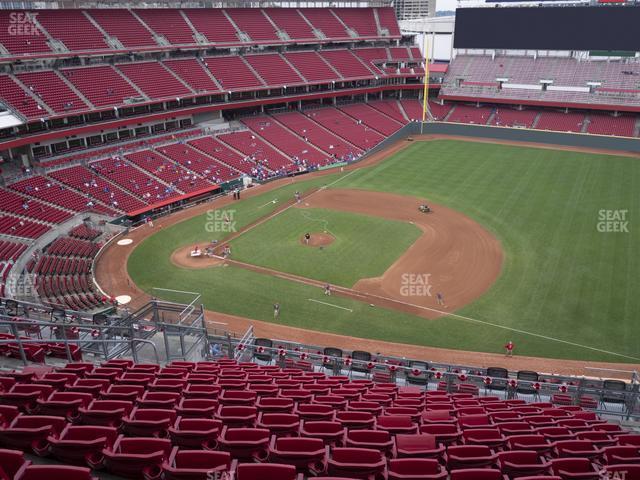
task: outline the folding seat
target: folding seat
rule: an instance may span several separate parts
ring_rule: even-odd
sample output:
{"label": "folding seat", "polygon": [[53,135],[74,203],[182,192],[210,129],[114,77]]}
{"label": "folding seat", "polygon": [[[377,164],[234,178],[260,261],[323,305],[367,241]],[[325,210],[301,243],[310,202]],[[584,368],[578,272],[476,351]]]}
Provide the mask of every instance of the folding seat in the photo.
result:
{"label": "folding seat", "polygon": [[462,432],[456,424],[425,424],[420,427],[421,433],[431,434],[431,435],[435,436],[437,443],[447,445],[452,445],[460,442],[462,437]]}
{"label": "folding seat", "polygon": [[[576,435],[576,439],[581,440],[588,440],[599,448],[611,446],[615,445],[617,443],[617,439],[613,436],[611,436],[608,432],[602,431],[587,431],[585,432],[580,432]],[[625,462],[628,463],[633,463],[631,462]]]}
{"label": "folding seat", "polygon": [[56,371],[62,373],[72,373],[76,374],[79,378],[83,378],[86,374],[92,371],[95,367],[93,363],[85,362],[72,362],[67,364],[63,367],[57,368]]}
{"label": "folding seat", "polygon": [[171,367],[167,366],[159,370],[156,374],[156,379],[174,379],[179,380],[186,379],[189,374],[189,369],[185,368]]}
{"label": "folding seat", "polygon": [[93,397],[87,393],[63,392],[53,392],[46,400],[38,399],[35,410],[37,414],[41,415],[58,416],[64,417],[70,422],[77,422],[79,418],[78,414],[79,408],[86,407],[93,401]]}
{"label": "folding seat", "polygon": [[274,383],[281,389],[297,389],[301,388],[301,384],[300,381],[289,378],[285,378],[287,379],[275,379]]}
{"label": "folding seat", "polygon": [[268,454],[268,450],[270,438],[270,433],[268,429],[248,428],[232,428],[224,427],[218,439],[218,448],[223,451],[229,452],[234,459],[245,461],[266,461]]}
{"label": "folding seat", "polygon": [[58,437],[67,422],[63,417],[29,415],[19,415],[6,427],[0,428],[0,445],[10,448],[25,450],[30,449],[39,455],[45,455],[49,446],[48,437]]}
{"label": "folding seat", "polygon": [[323,404],[332,406],[336,411],[343,410],[347,407],[348,401],[342,397],[334,395],[318,395],[313,398],[313,403]]}
{"label": "folding seat", "polygon": [[485,408],[480,406],[468,407],[460,407],[456,405],[454,412],[458,417],[461,417],[471,415],[485,415],[486,413]]}
{"label": "folding seat", "polygon": [[174,425],[168,428],[168,433],[173,445],[186,448],[204,448],[210,450],[215,449],[217,445],[217,439],[222,428],[222,423],[218,420],[207,418],[186,418],[178,417]]}
{"label": "folding seat", "polygon": [[271,434],[279,437],[284,436],[297,436],[300,425],[300,420],[298,416],[294,414],[278,413],[260,413],[256,424],[257,428],[261,428],[268,429],[271,433]]}
{"label": "folding seat", "polygon": [[257,398],[257,393],[249,390],[223,390],[218,399],[219,403],[224,406],[233,405],[250,406],[254,406]]}
{"label": "folding seat", "polygon": [[488,446],[477,445],[465,445],[461,446],[448,446],[446,454],[446,463],[449,471],[468,468],[470,469],[491,467],[496,465],[497,457]]}
{"label": "folding seat", "polygon": [[26,384],[17,383],[7,392],[0,393],[0,404],[5,405],[12,405],[18,407],[23,412],[33,412],[37,405],[37,400],[46,398],[53,392],[53,388],[48,385]]}
{"label": "folding seat", "polygon": [[602,478],[596,467],[594,465],[588,458],[561,458],[551,460],[551,470],[553,474],[558,476],[564,480],[599,480]]}
{"label": "folding seat", "polygon": [[218,396],[221,390],[221,386],[216,384],[217,385],[197,384],[188,384],[183,393],[183,398],[202,398],[217,399]]}
{"label": "folding seat", "polygon": [[279,396],[286,398],[290,398],[297,403],[309,403],[313,400],[314,396],[312,392],[299,388],[297,389],[281,389]]}
{"label": "folding seat", "polygon": [[295,466],[297,471],[306,475],[315,475],[326,471],[329,449],[320,438],[308,438],[278,437],[272,436],[269,447],[269,463],[281,463]]}
{"label": "folding seat", "polygon": [[303,480],[303,474],[297,474],[295,467],[291,465],[275,464],[238,464],[236,471],[236,480]]}
{"label": "folding seat", "polygon": [[206,374],[202,373],[190,372],[186,377],[187,384],[202,384],[207,385],[215,383],[217,380],[217,376],[213,374]]}
{"label": "folding seat", "polygon": [[249,387],[253,392],[255,392],[258,398],[267,397],[275,397],[279,395],[280,390],[278,386],[274,384],[250,384]]}
{"label": "folding seat", "polygon": [[559,458],[566,458],[570,457],[574,458],[579,457],[593,459],[599,458],[602,454],[602,450],[598,448],[588,440],[564,440],[555,442],[553,450],[553,456]]}
{"label": "folding seat", "polygon": [[411,417],[412,422],[419,424],[421,417],[421,413],[420,409],[414,407],[392,406],[386,408],[383,412],[385,416],[394,416],[398,415],[403,416],[407,416]]}
{"label": "folding seat", "polygon": [[535,428],[548,427],[554,426],[558,424],[558,420],[553,417],[549,415],[531,415],[533,416],[528,416],[522,419]]}
{"label": "folding seat", "polygon": [[328,473],[329,475],[369,479],[383,478],[386,467],[386,459],[382,452],[371,449],[337,447],[332,449],[330,458],[328,461]]}
{"label": "folding seat", "polygon": [[347,406],[346,411],[356,411],[369,412],[376,416],[380,415],[383,410],[383,406],[375,402],[357,401],[350,401]]}
{"label": "folding seat", "polygon": [[19,480],[40,480],[44,478],[48,480],[97,480],[97,477],[93,477],[89,468],[84,467],[70,466],[42,465],[29,465],[24,470]]}
{"label": "folding seat", "polygon": [[457,424],[457,418],[451,415],[448,410],[428,410],[423,412],[420,417],[420,421],[421,425],[430,424]]}
{"label": "folding seat", "polygon": [[[384,408],[390,407],[399,400],[394,400],[393,396],[388,394],[374,393],[365,393],[361,395],[361,400],[367,402],[376,402]],[[409,401],[413,401],[413,399],[408,399]],[[402,404],[398,406],[403,406]]]}
{"label": "folding seat", "polygon": [[37,384],[41,384],[50,385],[56,390],[65,390],[75,382],[79,377],[75,374],[71,373],[49,372],[40,377],[33,380],[32,383]]}
{"label": "folding seat", "polygon": [[467,415],[459,418],[458,422],[461,429],[465,430],[471,428],[485,428],[493,426],[488,415],[484,414],[479,415]]}
{"label": "folding seat", "polygon": [[375,419],[375,429],[387,431],[393,434],[405,433],[404,434],[418,433],[418,425],[414,423],[412,417],[408,415],[381,415]]}
{"label": "folding seat", "polygon": [[16,382],[15,378],[11,377],[6,377],[0,376],[0,392],[4,392],[10,390],[12,386],[16,384]]}
{"label": "folding seat", "polygon": [[187,385],[187,380],[175,379],[158,378],[151,382],[147,387],[149,391],[166,392],[181,393]]}
{"label": "folding seat", "polygon": [[107,367],[96,367],[90,372],[85,375],[85,378],[100,379],[104,379],[113,382],[123,374],[123,370],[117,368]]}
{"label": "folding seat", "polygon": [[355,401],[359,400],[361,396],[361,392],[356,389],[349,389],[341,387],[332,389],[331,395],[340,397],[348,401]]}
{"label": "folding seat", "polygon": [[516,451],[506,451],[498,453],[498,465],[502,473],[511,478],[526,476],[542,475],[548,471],[550,465],[545,459],[536,452],[532,450],[518,450]]}
{"label": "folding seat", "polygon": [[142,386],[145,388],[154,381],[155,377],[154,373],[133,373],[125,372],[123,375],[115,380],[115,385],[131,385]]}
{"label": "folding seat", "polygon": [[10,405],[4,405],[0,404],[0,427],[3,427],[9,425],[13,419],[17,417],[20,413],[18,407]]}
{"label": "folding seat", "polygon": [[175,408],[176,403],[181,399],[180,393],[175,392],[157,391],[146,391],[141,398],[137,400],[136,405],[141,408],[171,409]]}
{"label": "folding seat", "polygon": [[640,448],[632,445],[616,445],[602,448],[603,453],[602,457],[605,464],[640,464]]}
{"label": "folding seat", "polygon": [[471,468],[466,469],[459,469],[451,471],[450,480],[507,480],[503,476],[500,470],[493,469]]}
{"label": "folding seat", "polygon": [[542,455],[546,455],[550,452],[554,445],[547,440],[544,436],[537,434],[532,435],[516,435],[507,438],[507,443],[510,450],[533,450]]}
{"label": "folding seat", "polygon": [[340,423],[346,428],[351,430],[356,429],[370,429],[375,428],[375,417],[372,413],[366,412],[356,412],[338,411],[335,416],[335,420]]}
{"label": "folding seat", "polygon": [[179,450],[178,447],[174,447],[171,452],[168,459],[163,462],[162,467],[163,476],[164,480],[211,480],[215,478],[225,478],[225,472],[229,478],[235,469],[233,462],[229,453],[225,452],[194,450]]}
{"label": "folding seat", "polygon": [[620,425],[611,423],[604,421],[594,421],[592,422],[588,422],[591,426],[590,430],[601,431],[607,432],[611,435],[617,435],[624,434],[625,431]]}
{"label": "folding seat", "polygon": [[100,465],[89,465],[93,468],[104,468],[112,474],[134,479],[147,478],[158,478],[161,474],[163,462],[168,459],[172,448],[169,439],[151,438],[127,438],[120,434],[112,448],[103,448],[103,459]]}
{"label": "folding seat", "polygon": [[145,387],[141,385],[111,385],[101,397],[101,399],[108,400],[118,400],[136,402],[141,398],[145,391]]}
{"label": "folding seat", "polygon": [[258,412],[256,406],[228,406],[220,405],[216,417],[223,422],[224,426],[235,427],[253,427],[257,419]]}
{"label": "folding seat", "polygon": [[486,445],[493,449],[502,449],[506,442],[506,437],[502,435],[497,428],[490,428],[486,429],[469,429],[463,431],[463,440],[466,445]]}
{"label": "folding seat", "polygon": [[[618,438],[618,444],[623,445],[630,445],[638,447],[640,447],[640,434],[625,434],[623,435],[619,435]],[[2,412],[0,409],[0,414],[2,414]]]}
{"label": "folding seat", "polygon": [[511,407],[511,411],[518,413],[522,416],[531,416],[538,415],[542,414],[542,409],[528,405],[523,401],[519,404],[513,403],[517,400],[509,400],[505,402]]}
{"label": "folding seat", "polygon": [[557,427],[545,427],[539,428],[535,430],[536,434],[542,435],[549,441],[553,442],[563,440],[568,440],[576,438],[576,434],[570,431],[568,428],[556,426]]}
{"label": "folding seat", "polygon": [[122,419],[122,431],[129,436],[148,437],[166,437],[168,429],[176,420],[176,414],[175,410],[165,409],[146,409],[135,407],[130,414]]}
{"label": "folding seat", "polygon": [[501,423],[520,421],[521,417],[520,413],[510,411],[496,411],[489,413],[489,417],[494,424]]}
{"label": "folding seat", "polygon": [[170,363],[164,368],[176,368],[183,369],[189,371],[191,371],[196,368],[196,362],[184,361],[173,361]]}
{"label": "folding seat", "polygon": [[[400,397],[392,401],[394,402],[391,404],[395,407],[412,407],[420,410],[424,409],[426,404],[425,399],[421,397],[413,398],[408,398]],[[364,394],[367,395],[372,395],[370,394]]]}
{"label": "folding seat", "polygon": [[123,371],[134,366],[134,362],[131,360],[119,358],[117,359],[113,359],[106,361],[101,364],[101,367],[113,368],[117,368]]}
{"label": "folding seat", "polygon": [[522,435],[526,435],[535,433],[532,426],[525,422],[520,422],[515,421],[509,422],[499,423],[495,425],[498,429],[500,433],[506,436]]}
{"label": "folding seat", "polygon": [[247,383],[245,380],[229,378],[218,378],[217,384],[220,386],[222,390],[247,390]]}
{"label": "folding seat", "polygon": [[334,421],[302,421],[300,429],[300,436],[305,437],[310,437],[319,438],[323,440],[325,444],[333,446],[341,445],[345,434],[345,428],[341,423]]}
{"label": "folding seat", "polygon": [[330,394],[331,389],[328,387],[322,385],[314,384],[316,383],[313,383],[309,384],[302,384],[301,389],[309,392],[313,395],[326,395]]}
{"label": "folding seat", "polygon": [[52,436],[48,437],[49,447],[49,453],[59,460],[65,463],[85,465],[85,463],[98,464],[102,462],[102,450],[105,448],[112,448],[118,436],[117,429],[112,427],[67,425],[62,431],[59,437]]}
{"label": "folding seat", "polygon": [[591,421],[598,420],[599,418],[596,414],[595,412],[583,411],[575,411],[577,412],[573,412],[573,416],[575,419],[579,419],[587,421]]}
{"label": "folding seat", "polygon": [[69,386],[65,391],[70,392],[87,393],[95,397],[97,397],[105,393],[111,383],[107,380],[103,379],[93,379],[79,378],[73,385]]}
{"label": "folding seat", "polygon": [[78,408],[79,423],[89,425],[109,426],[119,428],[122,424],[122,419],[130,414],[133,408],[133,402],[118,400],[93,400],[86,408],[82,407]]}
{"label": "folding seat", "polygon": [[31,464],[31,461],[24,459],[23,452],[15,450],[0,449],[0,479],[5,480],[20,479],[25,468]]}
{"label": "folding seat", "polygon": [[399,434],[395,435],[396,449],[395,455],[399,458],[415,457],[426,458],[434,458],[439,459],[444,455],[445,447],[438,444],[434,435],[421,433],[423,434]]}
{"label": "folding seat", "polygon": [[200,398],[181,398],[175,409],[178,416],[186,418],[188,417],[193,418],[214,418],[218,408],[218,404],[217,400]]}

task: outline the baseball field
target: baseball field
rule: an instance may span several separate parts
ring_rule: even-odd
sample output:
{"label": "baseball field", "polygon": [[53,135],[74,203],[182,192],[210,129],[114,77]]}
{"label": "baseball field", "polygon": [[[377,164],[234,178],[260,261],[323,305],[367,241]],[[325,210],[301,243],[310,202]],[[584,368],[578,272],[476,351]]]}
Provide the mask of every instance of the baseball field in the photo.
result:
{"label": "baseball field", "polygon": [[[374,165],[301,179],[161,228],[134,247],[128,258],[128,273],[137,286],[151,295],[153,287],[200,292],[206,309],[282,325],[363,338],[463,350],[498,353],[512,339],[519,355],[582,360],[640,363],[640,279],[637,274],[640,261],[640,236],[633,213],[640,210],[640,162],[628,157],[539,148],[450,140],[436,140],[415,143]],[[188,255],[193,246],[219,248],[228,242],[231,252],[229,259],[194,259]],[[434,209],[426,215],[417,209],[424,202]],[[328,297],[321,286],[329,282],[335,290]],[[273,316],[273,303],[282,305],[278,319]],[[294,192],[302,192],[302,202],[294,202]],[[305,244],[304,233],[311,233],[312,245]]]}

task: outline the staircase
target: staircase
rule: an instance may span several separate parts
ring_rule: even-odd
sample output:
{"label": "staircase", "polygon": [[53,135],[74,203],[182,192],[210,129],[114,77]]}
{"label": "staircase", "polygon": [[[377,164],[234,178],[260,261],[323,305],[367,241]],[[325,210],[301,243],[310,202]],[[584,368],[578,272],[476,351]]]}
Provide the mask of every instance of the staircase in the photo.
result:
{"label": "staircase", "polygon": [[[55,113],[45,102],[23,83],[14,75],[10,73],[8,76],[16,83],[45,111],[51,115],[54,115]],[[18,116],[22,116],[19,113]],[[8,109],[10,107],[7,105]]]}
{"label": "staircase", "polygon": [[90,102],[88,98],[87,98],[77,89],[75,85],[68,80],[66,76],[62,74],[57,70],[55,70],[55,72],[60,79],[82,100],[93,109],[97,108]]}

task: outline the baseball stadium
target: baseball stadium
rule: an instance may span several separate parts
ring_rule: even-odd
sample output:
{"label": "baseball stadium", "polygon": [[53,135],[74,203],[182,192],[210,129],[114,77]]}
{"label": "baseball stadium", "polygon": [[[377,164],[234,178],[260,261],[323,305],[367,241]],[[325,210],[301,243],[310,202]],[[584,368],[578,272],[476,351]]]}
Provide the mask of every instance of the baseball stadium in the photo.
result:
{"label": "baseball stadium", "polygon": [[622,0],[456,0],[371,0],[360,2],[132,2],[45,1],[0,3],[0,480],[196,480],[640,480],[640,228],[640,5]]}

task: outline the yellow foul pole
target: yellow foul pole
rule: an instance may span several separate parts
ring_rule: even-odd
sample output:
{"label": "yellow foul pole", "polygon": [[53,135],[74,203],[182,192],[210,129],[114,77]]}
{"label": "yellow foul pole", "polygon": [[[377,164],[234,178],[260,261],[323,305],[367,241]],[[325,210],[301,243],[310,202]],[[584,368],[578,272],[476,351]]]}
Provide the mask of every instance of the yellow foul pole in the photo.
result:
{"label": "yellow foul pole", "polygon": [[423,45],[424,53],[424,77],[423,81],[424,85],[423,98],[423,107],[421,129],[421,135],[423,131],[424,124],[427,118],[428,106],[429,77],[429,65],[428,36],[426,31],[423,33],[424,37],[424,41]]}

